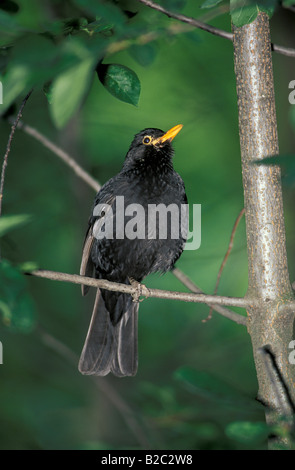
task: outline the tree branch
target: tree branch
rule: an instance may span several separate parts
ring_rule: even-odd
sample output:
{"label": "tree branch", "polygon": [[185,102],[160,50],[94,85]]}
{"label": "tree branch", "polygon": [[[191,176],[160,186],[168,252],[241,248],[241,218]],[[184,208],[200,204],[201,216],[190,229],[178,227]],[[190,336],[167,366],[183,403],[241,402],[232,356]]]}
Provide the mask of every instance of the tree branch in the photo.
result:
{"label": "tree branch", "polygon": [[234,306],[236,307],[245,308],[255,305],[255,301],[250,299],[231,297],[179,292],[156,289],[150,289],[142,284],[135,286],[118,283],[102,279],[89,278],[89,277],[58,272],[45,270],[35,270],[26,274],[57,281],[68,282],[76,284],[85,285],[92,287],[100,288],[112,291],[127,293],[137,299],[139,296],[166,299],[177,300],[186,302],[203,303]]}
{"label": "tree branch", "polygon": [[289,48],[275,44],[274,45],[272,42],[271,47],[273,51],[289,57],[295,57],[295,50],[291,48]]}
{"label": "tree branch", "polygon": [[232,33],[223,30],[212,26],[194,18],[190,17],[180,14],[175,13],[166,9],[160,5],[149,0],[137,0],[147,6],[160,12],[171,18],[175,19],[188,24],[197,28],[208,32],[214,35],[216,35],[232,41],[233,37]]}
{"label": "tree branch", "polygon": [[[223,30],[219,28],[214,27],[208,24],[194,18],[186,16],[187,15],[178,14],[166,9],[160,5],[150,0],[137,0],[147,6],[164,14],[169,17],[177,20],[183,22],[187,23],[197,28],[208,32],[214,35],[233,41],[233,34],[229,32]],[[273,51],[289,57],[295,57],[295,49],[280,46],[276,44],[272,44],[272,49]]]}
{"label": "tree branch", "polygon": [[56,155],[68,165],[76,174],[79,177],[86,182],[89,186],[93,188],[96,192],[100,190],[100,184],[88,173],[67,153],[55,144],[42,134],[36,129],[20,121],[17,124],[17,128],[20,129],[27,134],[33,137]]}
{"label": "tree branch", "polygon": [[[228,248],[221,265],[219,270],[215,287],[214,292],[214,294],[217,294],[218,288],[220,281],[222,273],[233,246],[234,238],[238,225],[245,211],[244,207],[240,212],[237,218],[233,227],[232,231]],[[203,320],[203,322],[210,320],[212,317],[212,312],[213,308],[211,306],[207,319]]]}
{"label": "tree branch", "polygon": [[[207,304],[209,307],[226,318],[231,320],[238,324],[246,326],[247,322],[247,317],[241,315],[236,313],[229,309],[224,306],[215,304],[215,305],[211,304]],[[183,273],[179,268],[175,268],[172,272],[182,283],[185,286],[189,288],[192,292],[200,294],[204,294],[204,292],[195,284],[189,279],[187,275]]]}

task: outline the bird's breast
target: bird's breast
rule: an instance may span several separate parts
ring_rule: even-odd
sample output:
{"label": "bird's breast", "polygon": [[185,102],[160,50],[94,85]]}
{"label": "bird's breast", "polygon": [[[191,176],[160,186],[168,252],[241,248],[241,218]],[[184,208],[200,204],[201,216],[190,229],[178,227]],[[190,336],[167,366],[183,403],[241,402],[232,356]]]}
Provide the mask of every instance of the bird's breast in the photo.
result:
{"label": "bird's breast", "polygon": [[181,254],[185,241],[185,236],[182,229],[187,224],[182,218],[187,216],[182,212],[181,206],[185,203],[185,195],[184,188],[179,183],[179,179],[169,175],[159,177],[159,175],[148,174],[140,178],[121,179],[114,189],[115,198],[111,209],[104,217],[105,227],[109,230],[95,243],[93,258],[98,270],[106,273],[108,278],[121,281],[126,277],[132,277],[140,281],[151,272],[164,272],[172,268],[175,261]]}

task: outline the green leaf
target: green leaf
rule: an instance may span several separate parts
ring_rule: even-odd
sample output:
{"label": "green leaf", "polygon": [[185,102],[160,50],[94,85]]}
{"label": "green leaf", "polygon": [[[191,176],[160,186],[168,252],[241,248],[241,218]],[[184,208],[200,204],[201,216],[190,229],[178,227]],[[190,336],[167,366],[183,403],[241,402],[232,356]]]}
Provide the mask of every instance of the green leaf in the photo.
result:
{"label": "green leaf", "polygon": [[57,128],[62,128],[79,108],[90,87],[95,63],[92,57],[90,57],[71,67],[57,77],[52,83],[50,95],[51,97],[50,113]]}
{"label": "green leaf", "polygon": [[3,88],[3,104],[1,104],[0,111],[2,115],[21,94],[24,96],[29,92],[32,87],[32,77],[31,72],[29,66],[21,65],[16,65],[9,69],[5,76],[0,76],[0,80],[2,84]]}
{"label": "green leaf", "polygon": [[79,7],[96,17],[97,20],[99,18],[104,20],[104,22],[119,26],[123,24],[127,19],[121,9],[116,6],[115,4],[108,1],[104,2],[103,1],[83,0],[74,0],[74,3]]}
{"label": "green leaf", "polygon": [[182,37],[184,37],[187,39],[188,39],[196,44],[201,44],[203,41],[198,32],[198,31],[196,27],[194,30],[183,33],[182,32]]}
{"label": "green leaf", "polygon": [[231,17],[232,21],[235,26],[240,27],[244,26],[245,24],[249,24],[255,20],[258,14],[258,9],[256,3],[254,5],[252,1],[242,0],[243,1],[237,0],[230,0],[230,9]]}
{"label": "green leaf", "polygon": [[267,13],[270,18],[273,14],[275,9],[278,3],[278,0],[230,0],[230,11],[233,24],[238,27],[242,27],[246,24],[250,24],[256,19],[259,12],[263,11]]}
{"label": "green leaf", "polygon": [[263,11],[271,18],[274,13],[275,9],[279,4],[280,3],[279,0],[259,0],[257,3],[259,11]]}
{"label": "green leaf", "polygon": [[33,34],[29,34],[17,42],[14,46],[8,68],[5,74],[1,79],[3,87],[3,105],[1,105],[1,113],[5,112],[12,103],[21,95],[24,97],[32,88],[43,86],[44,82],[49,80],[54,72],[54,68],[58,57],[58,50],[54,44],[43,36]]}
{"label": "green leaf", "polygon": [[204,9],[207,8],[212,8],[216,6],[224,0],[204,0],[206,1],[202,4],[200,8]]}
{"label": "green leaf", "polygon": [[146,44],[144,45],[132,45],[128,50],[132,58],[138,63],[142,66],[148,66],[152,64],[155,59],[156,55],[156,50],[153,46],[152,44]]}
{"label": "green leaf", "polygon": [[93,21],[93,22],[82,25],[80,29],[87,32],[90,36],[91,35],[98,33],[102,33],[105,35],[111,35],[112,33],[112,24],[104,22],[102,19],[98,19],[100,20]]}
{"label": "green leaf", "polygon": [[22,33],[22,30],[15,17],[7,12],[2,10],[0,10],[0,46],[6,45],[10,45],[15,39],[17,37]]}
{"label": "green leaf", "polygon": [[17,215],[9,215],[1,216],[0,221],[0,238],[8,232],[17,228],[24,224],[28,223],[32,220],[32,216],[30,215],[24,214],[21,214]]}
{"label": "green leaf", "polygon": [[227,425],[225,431],[228,437],[242,443],[247,444],[256,443],[264,441],[268,436],[270,432],[270,427],[264,422],[237,421],[238,422],[233,422]]}
{"label": "green leaf", "polygon": [[139,79],[135,72],[125,66],[117,64],[110,64],[108,65],[100,64],[97,69],[98,76],[101,82],[108,91],[114,96],[120,100],[131,104],[136,106],[138,103],[140,92],[140,88],[141,88]]}
{"label": "green leaf", "polygon": [[34,302],[28,291],[27,285],[27,281],[25,277],[18,267],[16,267],[6,260],[2,260],[0,264],[0,313],[4,324],[14,330],[17,330],[24,333],[31,331],[35,324],[36,315]]}
{"label": "green leaf", "polygon": [[26,261],[28,262],[24,262],[18,265],[18,269],[22,272],[25,273],[29,273],[33,271],[38,269],[39,267],[37,263],[32,261]]}

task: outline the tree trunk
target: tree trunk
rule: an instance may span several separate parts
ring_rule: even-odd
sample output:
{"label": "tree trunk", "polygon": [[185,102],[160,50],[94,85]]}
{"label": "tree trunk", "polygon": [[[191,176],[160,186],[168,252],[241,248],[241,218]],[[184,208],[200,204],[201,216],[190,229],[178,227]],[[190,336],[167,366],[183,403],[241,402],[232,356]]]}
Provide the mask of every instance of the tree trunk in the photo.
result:
{"label": "tree trunk", "polygon": [[250,308],[248,312],[248,331],[251,337],[259,387],[258,397],[267,407],[267,420],[272,423],[275,416],[289,416],[294,414],[295,366],[289,363],[288,358],[290,353],[289,344],[293,337],[294,312],[287,304],[294,300],[289,278],[286,249],[280,166],[256,164],[253,162],[279,153],[276,118],[269,23],[268,15],[261,12],[253,23],[239,28],[233,26],[234,40],[234,57],[238,99],[240,140],[241,152],[247,237],[248,263],[248,298],[259,300],[259,308]]}

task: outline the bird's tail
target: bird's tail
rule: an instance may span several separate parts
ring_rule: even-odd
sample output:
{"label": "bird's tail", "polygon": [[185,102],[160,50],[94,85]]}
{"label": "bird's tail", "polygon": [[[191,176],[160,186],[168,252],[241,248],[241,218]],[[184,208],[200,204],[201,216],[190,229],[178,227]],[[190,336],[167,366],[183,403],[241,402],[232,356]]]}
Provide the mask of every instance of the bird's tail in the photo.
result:
{"label": "bird's tail", "polygon": [[103,376],[111,372],[115,375],[120,377],[127,376],[133,376],[137,373],[138,355],[138,303],[130,301],[126,302],[126,310],[117,323],[112,322],[110,314],[106,306],[100,290],[98,288],[90,325],[81,355],[78,368],[82,374]]}

